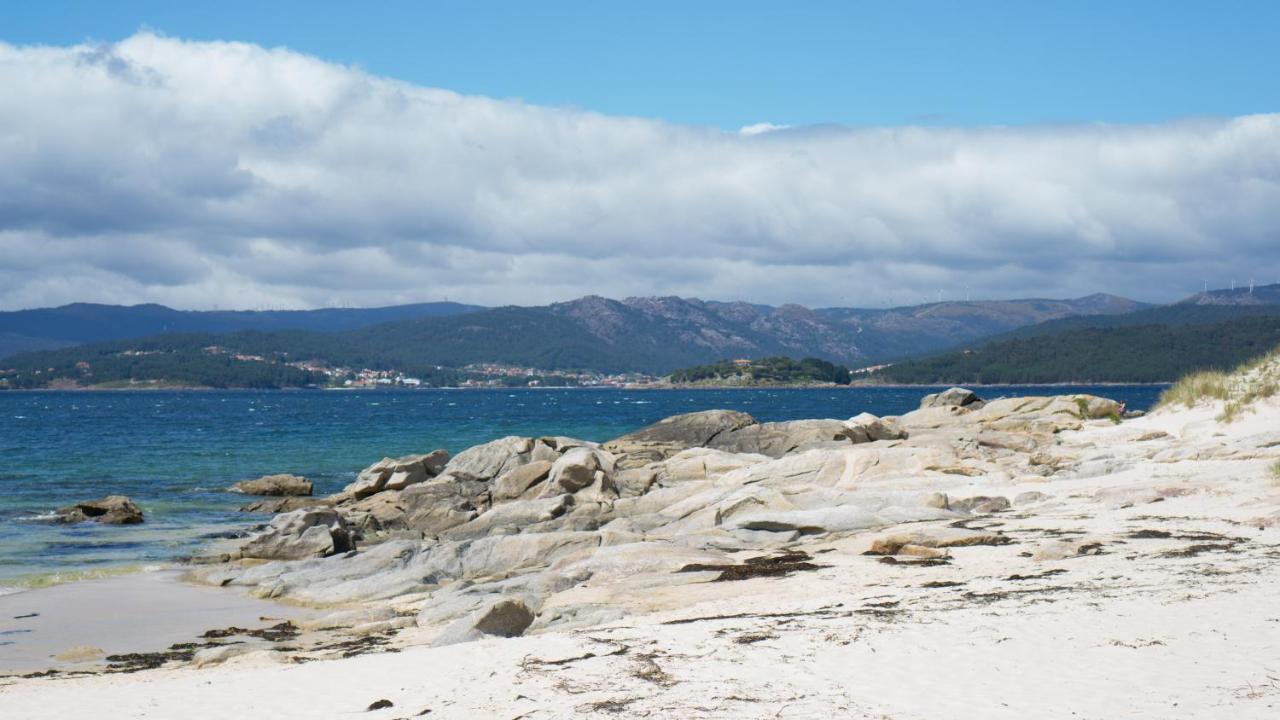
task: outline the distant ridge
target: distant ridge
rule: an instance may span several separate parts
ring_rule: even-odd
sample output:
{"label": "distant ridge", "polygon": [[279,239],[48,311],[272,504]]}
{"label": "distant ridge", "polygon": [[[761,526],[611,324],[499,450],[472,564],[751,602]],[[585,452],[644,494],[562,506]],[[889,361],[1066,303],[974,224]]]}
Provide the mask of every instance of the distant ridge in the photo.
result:
{"label": "distant ridge", "polygon": [[1274,305],[1280,304],[1280,284],[1270,284],[1253,286],[1241,286],[1234,289],[1220,289],[1197,293],[1176,303],[1178,304],[1203,305],[1225,306]]}
{"label": "distant ridge", "polygon": [[53,308],[0,312],[0,357],[28,351],[53,349],[94,342],[142,337],[165,333],[225,333],[249,330],[271,331],[286,330],[304,330],[316,332],[337,332],[390,321],[421,317],[436,317],[456,315],[483,309],[479,306],[448,302],[434,302],[374,308],[340,308],[309,310],[229,311],[183,311],[156,304],[125,306],[85,303],[76,303]]}
{"label": "distant ridge", "polygon": [[[191,349],[191,344],[216,344],[252,354],[273,354],[297,360],[315,359],[343,366],[412,370],[455,368],[474,363],[493,362],[545,369],[664,374],[676,369],[730,358],[811,357],[855,367],[934,350],[1049,319],[1098,312],[1130,312],[1145,305],[1105,294],[1071,300],[1034,299],[1003,301],[945,302],[889,309],[827,308],[816,310],[797,305],[773,306],[672,297],[636,297],[618,300],[595,296],[539,307],[405,306],[367,310],[321,310],[296,313],[185,313],[158,306],[119,307],[78,305],[48,310],[5,314],[25,321],[18,331],[51,318],[49,337],[62,342],[115,341],[108,347],[14,357],[12,364],[53,367],[82,353],[123,351],[120,341],[141,343],[156,351]],[[14,318],[0,316],[0,332],[14,326]]]}

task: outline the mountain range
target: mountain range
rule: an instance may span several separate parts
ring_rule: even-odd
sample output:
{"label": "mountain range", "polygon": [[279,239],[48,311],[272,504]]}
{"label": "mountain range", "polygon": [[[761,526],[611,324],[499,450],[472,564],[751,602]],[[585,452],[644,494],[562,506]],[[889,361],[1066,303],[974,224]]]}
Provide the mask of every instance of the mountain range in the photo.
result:
{"label": "mountain range", "polygon": [[1020,327],[1068,316],[1131,313],[1146,305],[1108,294],[1068,300],[1035,299],[1003,301],[947,302],[887,309],[808,308],[797,305],[774,306],[670,297],[649,297],[615,300],[594,296],[545,306],[484,308],[447,302],[359,310],[341,309],[302,311],[178,311],[156,305],[125,307],[81,304],[49,309],[0,313],[0,331],[9,339],[0,343],[0,357],[20,351],[153,336],[160,333],[200,334],[201,338],[174,339],[172,343],[211,342],[255,353],[283,353],[295,359],[322,359],[343,365],[408,368],[435,366],[457,367],[476,362],[497,362],[545,368],[662,374],[684,366],[734,357],[811,356],[846,364],[863,365],[937,350]]}
{"label": "mountain range", "polygon": [[1241,290],[1216,290],[1198,294],[1179,302],[1123,314],[1077,316],[1057,319],[1009,331],[943,352],[910,359],[878,371],[873,377],[888,382],[927,384],[1031,383],[1048,382],[1170,382],[1194,370],[1231,368],[1280,345],[1280,284]]}
{"label": "mountain range", "polygon": [[84,303],[76,303],[57,307],[0,312],[0,358],[20,352],[52,349],[94,342],[143,337],[165,333],[226,333],[247,330],[273,331],[286,329],[331,332],[354,329],[380,323],[410,318],[449,316],[484,309],[478,306],[447,302],[436,302],[372,308],[336,308],[290,311],[182,311],[155,304],[127,306]]}

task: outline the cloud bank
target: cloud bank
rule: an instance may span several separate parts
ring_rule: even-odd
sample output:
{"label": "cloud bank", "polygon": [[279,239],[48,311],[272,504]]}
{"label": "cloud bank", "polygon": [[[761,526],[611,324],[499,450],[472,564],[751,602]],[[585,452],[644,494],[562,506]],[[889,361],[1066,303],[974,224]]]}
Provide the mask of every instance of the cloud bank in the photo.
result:
{"label": "cloud bank", "polygon": [[143,32],[117,44],[0,49],[0,309],[77,302],[160,302],[184,308],[367,305],[442,299],[492,304],[534,304],[596,293],[611,296],[666,294],[814,305],[901,305],[938,297],[1072,296],[1103,290],[1161,301],[1255,276],[1260,283],[1280,280],[1280,114],[1138,126],[939,128],[782,128],[763,123],[743,133],[456,94],[399,82],[293,52],[236,43],[186,42]]}

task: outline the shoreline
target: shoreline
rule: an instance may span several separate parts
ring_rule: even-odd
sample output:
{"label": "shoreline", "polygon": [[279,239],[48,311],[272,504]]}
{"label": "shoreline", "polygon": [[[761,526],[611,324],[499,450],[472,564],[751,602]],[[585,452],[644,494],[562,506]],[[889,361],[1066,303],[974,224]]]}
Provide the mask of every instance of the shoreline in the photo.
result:
{"label": "shoreline", "polygon": [[[61,585],[0,597],[0,659],[27,668],[70,650],[52,677],[0,678],[0,713],[7,717],[318,717],[367,712],[376,720],[424,714],[445,718],[594,715],[633,717],[915,717],[996,718],[1104,716],[1121,706],[1142,717],[1271,717],[1280,691],[1268,682],[1280,635],[1273,613],[1259,613],[1280,573],[1280,490],[1274,429],[1280,401],[1264,399],[1231,424],[1219,420],[1215,404],[1170,408],[1116,424],[1108,419],[1116,402],[1068,395],[1037,400],[937,398],[895,419],[801,420],[765,425],[732,410],[680,414],[599,445],[560,437],[509,437],[470,447],[428,473],[425,454],[365,469],[363,483],[427,473],[404,487],[344,492],[320,526],[335,543],[319,557],[234,553],[177,569]],[[299,511],[266,531],[285,543],[308,512]],[[367,531],[355,551],[336,545],[346,526]],[[101,657],[121,651],[144,654],[103,669]]]}
{"label": "shoreline", "polygon": [[823,384],[759,385],[675,385],[579,386],[445,387],[419,388],[351,388],[341,387],[221,388],[197,386],[183,386],[116,388],[79,387],[75,388],[0,388],[0,392],[17,394],[32,393],[119,393],[142,392],[258,392],[262,393],[331,391],[338,392],[414,393],[437,391],[478,391],[511,392],[520,391],[537,392],[557,390],[604,391],[725,390],[850,390],[883,388],[888,389],[943,389],[951,387],[986,388],[1143,387],[1169,387],[1173,382],[1071,382],[1046,383],[936,384],[859,383],[845,385]]}
{"label": "shoreline", "polygon": [[315,616],[316,611],[255,598],[229,589],[206,586],[183,580],[188,571],[177,567],[149,570],[103,578],[85,579],[0,595],[0,656],[0,677],[49,670],[68,672],[103,670],[107,656],[135,653],[155,653],[172,644],[199,642],[201,634],[213,629],[234,626],[260,627],[266,621],[273,623]]}
{"label": "shoreline", "polygon": [[[37,588],[143,571],[148,568],[135,567],[136,561],[128,558],[100,564],[89,564],[49,569],[40,568],[10,567],[22,573],[10,579],[0,578],[0,588],[11,588],[3,594],[29,591]],[[241,498],[228,501],[221,515],[232,515],[232,525],[209,524],[210,531],[226,531],[228,527],[239,530],[251,529],[270,520],[270,515],[240,513],[231,506],[250,501]],[[202,541],[199,547],[185,549],[180,553],[167,554],[150,561],[149,565],[169,568],[181,567],[181,558],[186,555],[220,552],[215,548],[228,541],[216,538]],[[639,390],[679,393],[689,390],[715,391],[723,388],[707,387],[679,388],[674,387],[614,388],[568,388],[569,389],[618,393]],[[737,388],[742,390],[773,391],[781,398],[787,391],[800,392],[819,390],[856,390],[858,387],[826,386],[819,388],[774,386]],[[498,396],[512,394],[514,390],[549,391],[555,388],[434,388],[441,391],[490,390],[486,395]],[[413,397],[420,390],[400,389],[378,389],[363,395],[370,399],[381,397]],[[203,390],[200,394],[213,393],[240,394],[245,397],[268,396],[277,391],[267,390],[229,390]],[[70,395],[96,391],[81,391],[51,390],[21,390],[13,392],[35,394],[64,393]],[[171,536],[185,538],[191,534],[185,525],[172,531]],[[935,391],[936,387],[900,386],[904,390]],[[310,475],[305,468],[287,467],[279,470]],[[121,487],[114,491],[128,495],[135,494],[135,488]],[[276,468],[263,467],[256,472],[260,475],[274,472]],[[286,390],[280,396],[300,397],[295,390]],[[360,465],[353,464],[346,468],[353,477]],[[132,542],[132,537],[120,535],[114,539],[124,542]],[[98,391],[105,397],[120,390]],[[228,477],[221,485],[231,485],[235,480]],[[1030,388],[1041,387],[1056,389],[1062,386],[1024,386]],[[587,436],[596,440],[605,440],[606,436]],[[165,542],[165,537],[148,541],[155,543]],[[491,436],[473,442],[478,443],[495,438]],[[642,400],[643,395],[635,393],[632,398]],[[367,455],[371,458],[378,456],[378,452],[371,452]],[[834,392],[831,397],[846,397],[840,393]],[[144,525],[141,530],[148,531],[153,526]],[[169,390],[180,395],[183,390]],[[182,502],[181,495],[172,502]]]}

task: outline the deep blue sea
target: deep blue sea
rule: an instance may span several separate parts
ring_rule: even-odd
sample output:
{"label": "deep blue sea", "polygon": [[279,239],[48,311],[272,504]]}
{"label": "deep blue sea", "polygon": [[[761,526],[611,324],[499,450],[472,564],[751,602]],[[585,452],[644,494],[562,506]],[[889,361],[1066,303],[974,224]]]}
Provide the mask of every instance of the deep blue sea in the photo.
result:
{"label": "deep blue sea", "polygon": [[[304,475],[316,482],[317,495],[338,491],[364,467],[381,458],[445,448],[452,452],[505,435],[563,435],[602,441],[677,413],[716,408],[743,410],[764,421],[830,417],[847,418],[865,410],[881,416],[913,410],[929,388],[905,388],[676,390],[554,389],[371,391],[292,391],[0,392],[0,590],[123,571],[194,553],[215,534],[252,525],[266,518],[236,512],[246,497],[224,491],[235,481],[281,471]],[[55,507],[110,494],[129,495],[144,509],[147,522],[141,526],[55,525],[42,521]],[[1162,388],[1152,386],[986,387],[983,397],[1088,392],[1127,401],[1131,409],[1149,408]]]}

